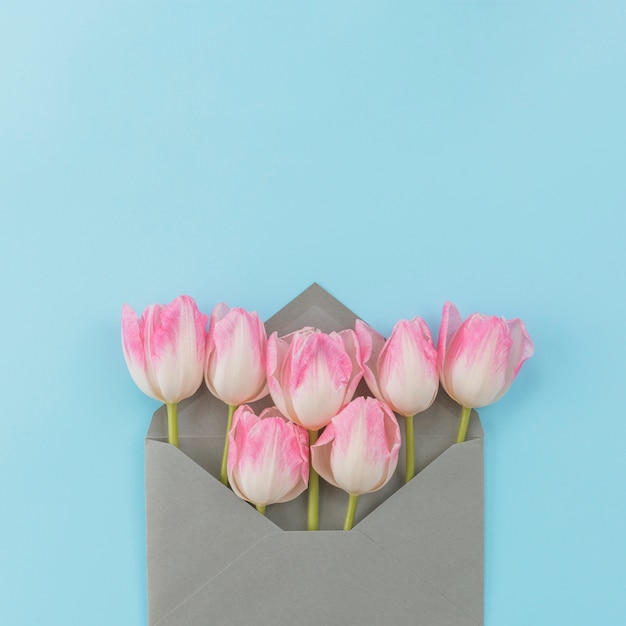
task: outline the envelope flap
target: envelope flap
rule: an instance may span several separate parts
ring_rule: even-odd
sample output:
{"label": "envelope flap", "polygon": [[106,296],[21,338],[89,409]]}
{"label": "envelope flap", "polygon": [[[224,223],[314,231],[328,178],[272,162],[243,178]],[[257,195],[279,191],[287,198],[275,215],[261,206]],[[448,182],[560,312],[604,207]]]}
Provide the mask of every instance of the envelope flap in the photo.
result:
{"label": "envelope flap", "polygon": [[483,624],[483,438],[454,445],[437,458],[413,479],[355,527],[373,540],[425,582],[452,602],[479,624]]}
{"label": "envelope flap", "polygon": [[292,624],[317,626],[321,624],[387,624],[399,622],[423,626],[475,626],[472,619],[360,532],[327,531],[315,533],[300,532],[278,533],[265,537],[163,620],[158,626],[187,626],[207,623],[236,625],[263,624]]}
{"label": "envelope flap", "polygon": [[314,283],[269,319],[265,324],[268,334],[275,331],[282,335],[298,330],[306,326],[313,326],[327,333],[350,328],[353,329],[357,316],[348,308],[317,284]]}
{"label": "envelope flap", "polygon": [[146,505],[148,511],[146,532],[148,573],[148,599],[150,623],[156,623],[189,597],[200,587],[261,538],[279,529],[244,501],[233,497],[232,493],[173,445],[147,439],[145,443]]}

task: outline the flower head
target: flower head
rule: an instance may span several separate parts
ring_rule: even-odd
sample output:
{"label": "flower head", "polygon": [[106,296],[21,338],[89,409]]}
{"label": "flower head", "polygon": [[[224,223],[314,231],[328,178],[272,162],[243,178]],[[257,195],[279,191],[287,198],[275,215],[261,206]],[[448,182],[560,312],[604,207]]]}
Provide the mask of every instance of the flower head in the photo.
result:
{"label": "flower head", "polygon": [[290,501],[307,489],[309,468],[308,435],[306,430],[283,417],[275,407],[265,409],[258,418],[247,405],[242,405],[234,412],[233,425],[229,435],[228,468],[228,478],[233,491],[241,498],[260,506]]}
{"label": "flower head", "polygon": [[502,318],[474,313],[463,321],[457,308],[450,301],[444,304],[437,351],[437,366],[442,386],[453,399],[463,406],[471,408],[479,408],[493,403],[504,395],[519,372],[525,360],[533,354],[534,346],[521,319],[506,320]]}
{"label": "flower head", "polygon": [[437,393],[439,382],[436,366],[436,353],[430,331],[423,319],[415,317],[411,320],[401,320],[396,323],[389,338],[385,341],[382,335],[360,320],[357,320],[355,328],[360,347],[360,358],[364,373],[364,377],[371,391],[378,399],[387,403],[397,413],[404,416],[412,416],[425,410],[433,403]]}
{"label": "flower head", "polygon": [[153,304],[147,307],[139,320],[133,308],[124,303],[122,310],[122,341],[124,357],[133,380],[144,393],[165,403],[174,404],[194,394],[202,383],[205,349],[205,334],[208,317],[198,311],[196,304],[191,297],[184,295],[176,298],[168,305]]}
{"label": "flower head", "polygon": [[328,482],[342,489],[351,495],[360,495],[378,490],[388,482],[396,468],[401,441],[400,429],[391,409],[385,403],[373,398],[357,397],[349,404],[331,421],[315,444],[311,446],[311,452],[313,468]]}
{"label": "flower head", "polygon": [[327,424],[351,399],[362,376],[362,371],[357,359],[357,340],[354,331],[350,330],[327,334],[317,329],[307,327],[279,339],[277,333],[273,333],[268,340],[267,377],[270,394],[276,405],[285,416],[309,430],[318,430]]}
{"label": "flower head", "polygon": [[213,395],[232,406],[237,406],[260,399],[268,394],[265,372],[267,338],[265,328],[257,313],[238,308],[231,308],[221,302],[212,311],[207,339],[207,349],[205,375],[206,384]]}

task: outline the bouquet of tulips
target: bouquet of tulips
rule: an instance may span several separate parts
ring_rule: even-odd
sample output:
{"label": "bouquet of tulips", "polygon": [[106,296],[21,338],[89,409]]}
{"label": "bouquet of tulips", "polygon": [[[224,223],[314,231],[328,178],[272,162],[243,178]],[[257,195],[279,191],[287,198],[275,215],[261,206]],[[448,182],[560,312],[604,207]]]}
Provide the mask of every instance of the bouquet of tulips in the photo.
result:
{"label": "bouquet of tulips", "polygon": [[[344,529],[352,528],[359,496],[382,488],[395,472],[402,441],[396,414],[404,419],[407,483],[415,474],[413,418],[432,406],[440,385],[462,407],[456,443],[464,442],[471,410],[495,402],[508,390],[525,360],[533,354],[533,345],[521,319],[508,320],[476,313],[463,320],[453,303],[444,304],[437,348],[427,325],[420,317],[397,322],[388,340],[359,319],[354,328],[328,334],[309,326],[280,338],[275,332],[268,339],[264,325],[256,313],[218,303],[209,317],[199,311],[191,296],[179,296],[168,305],[150,305],[139,319],[128,304],[122,308],[122,341],[124,354],[131,376],[143,392],[167,405],[169,443],[178,446],[177,403],[193,395],[204,381],[212,394],[228,405],[220,480],[264,514],[267,505],[290,501],[308,489],[308,530],[319,529],[319,477],[349,494]],[[249,404],[270,394],[274,405],[257,416]],[[363,377],[372,395],[354,398],[357,386]]]}

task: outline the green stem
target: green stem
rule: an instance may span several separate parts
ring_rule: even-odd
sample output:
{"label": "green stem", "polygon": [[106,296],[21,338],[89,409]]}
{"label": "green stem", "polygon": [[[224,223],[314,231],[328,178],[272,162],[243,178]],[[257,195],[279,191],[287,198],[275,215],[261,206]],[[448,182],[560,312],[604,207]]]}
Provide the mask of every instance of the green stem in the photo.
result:
{"label": "green stem", "polygon": [[256,507],[257,511],[263,515],[265,515],[266,507],[265,505],[256,505]]}
{"label": "green stem", "polygon": [[[307,530],[319,530],[319,477],[317,473],[313,468],[311,460],[311,453],[309,449],[309,471],[308,494],[308,509]],[[319,431],[309,431],[309,445],[311,446],[318,440]]]}
{"label": "green stem", "polygon": [[415,473],[414,442],[414,416],[405,416],[405,442],[406,464],[406,471],[405,482],[407,483],[414,477]]}
{"label": "green stem", "polygon": [[461,413],[459,427],[457,436],[456,443],[460,443],[464,442],[466,437],[470,415],[472,409],[464,406],[463,405]]}
{"label": "green stem", "polygon": [[220,482],[227,486],[228,484],[227,466],[228,460],[229,438],[229,434],[232,426],[233,416],[236,407],[232,405],[228,405],[228,416],[226,432],[223,453],[221,466],[220,473]]}
{"label": "green stem", "polygon": [[177,411],[177,403],[166,403],[167,410],[168,424],[168,439],[169,443],[177,447],[179,446],[178,430]]}
{"label": "green stem", "polygon": [[349,494],[348,505],[344,525],[343,530],[351,530],[353,526],[354,522],[358,499],[358,495]]}

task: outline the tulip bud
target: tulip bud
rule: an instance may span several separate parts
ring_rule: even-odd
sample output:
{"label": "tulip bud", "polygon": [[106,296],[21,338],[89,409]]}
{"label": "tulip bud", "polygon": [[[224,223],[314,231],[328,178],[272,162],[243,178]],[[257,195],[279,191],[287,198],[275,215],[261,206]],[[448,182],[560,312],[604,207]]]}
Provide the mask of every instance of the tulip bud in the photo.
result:
{"label": "tulip bud", "polygon": [[357,360],[357,342],[355,332],[350,330],[327,334],[317,329],[307,327],[281,338],[274,332],[268,340],[267,375],[270,394],[276,405],[286,417],[312,431],[317,431],[328,423],[351,399],[362,376],[362,370]]}
{"label": "tulip bud", "polygon": [[328,482],[342,489],[351,495],[360,495],[380,490],[389,480],[396,469],[401,441],[400,429],[392,411],[385,403],[373,398],[358,397],[337,414],[326,428],[318,440],[311,448],[312,463],[315,470]]}
{"label": "tulip bud", "polygon": [[385,341],[383,337],[361,320],[357,320],[355,328],[360,345],[360,361],[364,369],[364,376],[371,391],[380,400],[387,403],[394,411],[404,417],[406,438],[405,452],[406,456],[406,482],[410,481],[415,473],[413,417],[431,406],[437,394],[439,382],[436,366],[436,353],[429,328],[421,318],[415,317],[411,320],[401,320],[395,325],[389,338]]}
{"label": "tulip bud", "polygon": [[357,320],[355,328],[361,350],[360,359],[366,381],[374,396],[385,402],[398,414],[404,416],[411,416],[424,411],[433,403],[437,393],[439,382],[436,366],[436,353],[429,328],[421,318],[415,317],[411,320],[401,320],[396,323],[389,338],[385,341],[382,335],[360,320]]}
{"label": "tulip bud", "polygon": [[191,297],[184,295],[175,299],[168,305],[149,305],[139,320],[130,305],[124,304],[122,310],[122,340],[124,356],[130,373],[137,386],[146,394],[167,404],[174,404],[193,395],[199,387],[202,381],[205,351],[205,337],[207,316],[199,312],[195,303]]}
{"label": "tulip bud", "polygon": [[238,406],[243,403],[256,401],[268,394],[265,373],[267,333],[263,324],[256,312],[248,312],[240,308],[231,308],[222,303],[215,306],[211,314],[209,331],[207,337],[207,353],[205,373],[205,381],[212,394],[230,406]]}
{"label": "tulip bud", "polygon": [[229,435],[228,468],[228,478],[233,491],[241,498],[254,504],[262,510],[269,504],[286,502],[295,498],[305,490],[308,483],[309,465],[308,434],[306,430],[281,416],[276,407],[264,410],[258,418],[247,405],[242,405],[234,412],[233,425]]}
{"label": "tulip bud", "polygon": [[463,322],[457,308],[450,302],[446,302],[443,309],[437,352],[437,364],[441,383],[448,395],[464,407],[479,408],[493,403],[502,397],[510,387],[526,359],[533,355],[534,347],[521,319],[507,320],[493,316],[489,317],[478,313],[472,314]]}

